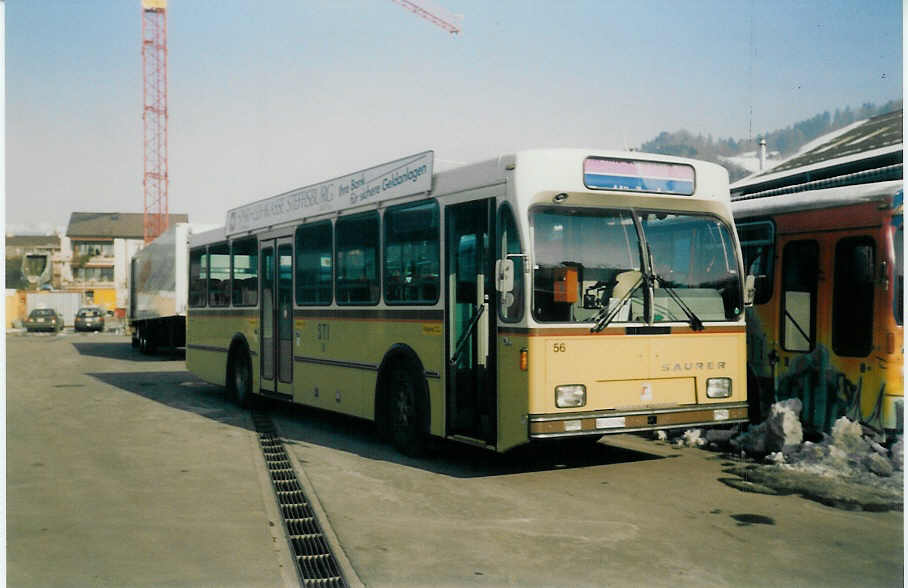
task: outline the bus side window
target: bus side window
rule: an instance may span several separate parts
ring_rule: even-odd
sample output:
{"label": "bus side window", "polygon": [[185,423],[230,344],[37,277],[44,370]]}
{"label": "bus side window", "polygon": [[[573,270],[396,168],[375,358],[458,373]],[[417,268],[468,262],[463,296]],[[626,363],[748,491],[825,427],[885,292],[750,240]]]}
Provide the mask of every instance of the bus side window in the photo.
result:
{"label": "bus side window", "polygon": [[257,305],[258,289],[258,243],[254,237],[233,242],[231,252],[231,268],[232,302],[234,306],[253,306]]}
{"label": "bus side window", "polygon": [[744,270],[746,274],[754,275],[756,289],[754,303],[758,305],[768,303],[772,295],[775,249],[774,224],[770,221],[756,221],[736,224],[742,250]]}
{"label": "bus side window", "polygon": [[367,304],[373,305],[378,303],[380,294],[379,269],[379,218],[377,212],[373,211],[339,218],[335,225],[336,257],[336,298],[339,305]]}
{"label": "bus side window", "polygon": [[783,292],[782,307],[782,347],[789,351],[809,351],[814,348],[816,327],[817,286],[819,263],[819,244],[814,240],[791,241],[785,245],[782,262],[782,288]]}
{"label": "bus side window", "polygon": [[874,277],[875,267],[875,243],[870,236],[843,238],[835,245],[835,260],[832,323],[832,346],[835,353],[840,356],[865,357],[871,352],[873,341],[873,301],[875,289]]}
{"label": "bus side window", "polygon": [[330,221],[325,221],[299,227],[296,232],[296,304],[301,305],[329,305],[332,300],[332,226]]}
{"label": "bus side window", "polygon": [[228,243],[221,243],[209,246],[209,272],[208,281],[209,306],[216,306],[221,307],[230,305],[230,251]]}
{"label": "bus side window", "polygon": [[207,298],[207,288],[208,258],[205,246],[191,250],[189,258],[189,288],[188,303],[190,307],[202,307],[206,306]]}
{"label": "bus side window", "polygon": [[430,200],[389,207],[384,216],[384,289],[385,301],[389,304],[434,304],[438,299],[440,289],[439,210],[437,202]]}
{"label": "bus side window", "polygon": [[893,217],[892,222],[895,228],[893,233],[894,253],[894,263],[893,274],[894,278],[893,297],[893,312],[896,324],[903,325],[904,288],[903,284],[904,280],[904,272],[903,215],[900,214]]}

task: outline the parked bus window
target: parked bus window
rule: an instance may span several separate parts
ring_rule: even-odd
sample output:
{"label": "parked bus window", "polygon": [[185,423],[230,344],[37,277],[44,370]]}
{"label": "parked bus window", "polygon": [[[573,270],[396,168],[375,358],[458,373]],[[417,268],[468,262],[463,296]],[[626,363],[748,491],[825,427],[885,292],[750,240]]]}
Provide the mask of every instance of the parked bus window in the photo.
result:
{"label": "parked bus window", "polygon": [[332,300],[333,277],[332,226],[330,221],[325,221],[308,225],[304,225],[297,228],[295,237],[296,253],[296,304],[307,306],[329,305]]}
{"label": "parked bus window", "polygon": [[893,273],[894,277],[893,308],[895,320],[897,325],[903,325],[903,318],[904,292],[903,287],[904,267],[903,230],[902,215],[898,215],[893,218],[893,222],[896,226],[893,236],[894,246],[894,266]]}
{"label": "parked bus window", "polygon": [[250,238],[236,241],[232,244],[232,301],[234,306],[253,306],[257,305],[258,285],[258,244],[256,238]]}
{"label": "parked bus window", "polygon": [[737,228],[743,256],[745,273],[755,276],[755,293],[754,304],[762,305],[770,301],[772,295],[774,264],[774,225],[770,220],[746,223],[738,223]]}
{"label": "parked bus window", "polygon": [[216,307],[229,306],[230,302],[230,249],[228,243],[221,243],[209,246],[209,269],[208,284],[209,306]]}
{"label": "parked bus window", "polygon": [[782,309],[782,346],[786,351],[811,351],[814,346],[816,325],[815,324],[817,285],[819,261],[819,247],[817,242],[812,240],[792,241],[784,247],[782,267],[782,288],[783,292]]}
{"label": "parked bus window", "polygon": [[379,270],[379,217],[377,212],[367,212],[338,219],[336,226],[336,260],[337,270],[336,283],[337,303],[341,305],[365,304],[373,305],[378,303],[380,291]]}
{"label": "parked bus window", "polygon": [[871,237],[852,237],[840,240],[836,245],[835,254],[834,287],[832,317],[832,348],[837,355],[844,356],[865,357],[871,352],[873,340],[873,311],[875,256],[875,244]]}
{"label": "parked bus window", "polygon": [[207,285],[208,263],[206,247],[191,250],[189,258],[189,287],[188,302],[191,307],[202,307],[206,305],[207,297]]}
{"label": "parked bus window", "polygon": [[439,210],[436,201],[425,201],[388,208],[384,216],[384,296],[387,304],[433,304],[438,301],[440,272],[439,249]]}

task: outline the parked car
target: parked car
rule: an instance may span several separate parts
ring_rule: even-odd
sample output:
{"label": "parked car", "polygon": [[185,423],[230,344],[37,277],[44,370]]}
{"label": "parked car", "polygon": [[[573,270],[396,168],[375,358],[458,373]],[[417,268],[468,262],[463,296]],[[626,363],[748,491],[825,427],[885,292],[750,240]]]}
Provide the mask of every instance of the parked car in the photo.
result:
{"label": "parked car", "polygon": [[76,315],[74,323],[74,327],[76,331],[103,331],[105,323],[104,312],[100,308],[94,307],[85,307],[79,309]]}
{"label": "parked car", "polygon": [[29,314],[24,323],[25,327],[28,332],[37,331],[47,331],[58,332],[63,329],[63,319],[54,309],[44,308],[32,310]]}

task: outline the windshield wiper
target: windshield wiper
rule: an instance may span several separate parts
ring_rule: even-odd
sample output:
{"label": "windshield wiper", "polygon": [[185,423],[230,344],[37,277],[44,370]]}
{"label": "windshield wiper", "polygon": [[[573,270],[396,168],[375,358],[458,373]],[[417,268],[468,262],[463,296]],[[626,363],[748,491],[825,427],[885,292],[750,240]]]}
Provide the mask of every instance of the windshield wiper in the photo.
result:
{"label": "windshield wiper", "polygon": [[594,318],[595,325],[591,327],[590,332],[597,333],[604,329],[618,314],[624,305],[641,286],[644,282],[646,276],[642,271],[639,277],[632,287],[628,289],[626,293],[622,295],[614,307],[610,312],[608,306],[604,307]]}
{"label": "windshield wiper", "polygon": [[[705,328],[701,320],[674,289],[668,286],[664,285],[664,280],[655,274],[654,267],[654,258],[648,241],[646,247],[652,283],[655,287],[657,283],[661,289],[665,290],[681,309],[688,319],[691,329],[695,331],[701,331]],[[655,305],[655,290],[652,291],[653,301]]]}
{"label": "windshield wiper", "polygon": [[661,279],[654,275],[655,280],[660,284],[660,288],[666,292],[673,301],[679,306],[686,316],[688,318],[691,329],[695,331],[700,331],[705,329],[702,321],[693,311],[676,291],[672,288],[663,284]]}

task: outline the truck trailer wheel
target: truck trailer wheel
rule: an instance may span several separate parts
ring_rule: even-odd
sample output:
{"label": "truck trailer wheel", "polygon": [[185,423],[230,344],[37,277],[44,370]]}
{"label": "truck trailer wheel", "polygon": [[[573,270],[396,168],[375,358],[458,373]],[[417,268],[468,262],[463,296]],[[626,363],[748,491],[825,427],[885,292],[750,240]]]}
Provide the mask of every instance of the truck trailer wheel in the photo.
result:
{"label": "truck trailer wheel", "polygon": [[149,354],[153,353],[154,349],[154,344],[152,339],[152,335],[149,328],[142,328],[139,332],[139,347],[140,351],[144,354]]}

